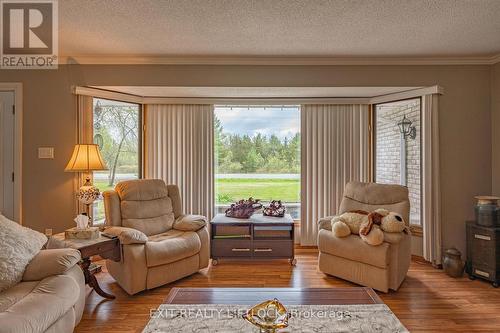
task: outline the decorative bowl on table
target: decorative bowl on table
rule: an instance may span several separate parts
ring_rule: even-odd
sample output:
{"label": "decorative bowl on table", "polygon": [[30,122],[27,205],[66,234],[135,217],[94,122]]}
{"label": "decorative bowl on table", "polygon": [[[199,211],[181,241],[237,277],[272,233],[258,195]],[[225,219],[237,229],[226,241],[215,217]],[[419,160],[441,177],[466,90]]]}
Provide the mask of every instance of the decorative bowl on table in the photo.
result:
{"label": "decorative bowl on table", "polygon": [[269,300],[256,305],[247,311],[243,316],[243,318],[252,324],[259,328],[261,333],[275,333],[278,329],[282,329],[288,327],[288,320],[290,316],[285,307],[276,299],[272,300]]}
{"label": "decorative bowl on table", "polygon": [[261,204],[259,199],[254,199],[251,197],[247,200],[243,199],[235,203],[231,204],[230,208],[225,211],[225,215],[228,217],[247,219],[252,216],[254,212],[262,208],[262,204]]}
{"label": "decorative bowl on table", "polygon": [[272,200],[269,204],[269,205],[264,207],[263,211],[263,215],[265,216],[278,217],[284,217],[286,210],[285,206],[282,204],[281,200]]}

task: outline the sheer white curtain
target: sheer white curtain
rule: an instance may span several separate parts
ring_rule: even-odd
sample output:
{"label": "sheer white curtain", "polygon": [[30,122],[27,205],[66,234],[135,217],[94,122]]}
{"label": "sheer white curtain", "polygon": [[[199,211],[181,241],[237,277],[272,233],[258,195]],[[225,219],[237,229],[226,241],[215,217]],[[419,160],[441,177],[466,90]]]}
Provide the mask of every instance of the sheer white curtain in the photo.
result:
{"label": "sheer white curtain", "polygon": [[423,95],[422,102],[422,165],[423,215],[423,250],[424,258],[435,266],[440,265],[442,258],[441,211],[440,174],[439,146],[438,105],[438,94]]}
{"label": "sheer white curtain", "polygon": [[214,118],[212,105],[146,105],[145,118],[145,178],[157,178],[162,179],[168,184],[177,184],[180,189],[184,211],[188,213],[206,215],[209,219],[213,217],[214,196],[213,182],[214,174],[213,166],[214,162],[213,139],[213,124]]}
{"label": "sheer white curtain", "polygon": [[317,222],[320,217],[335,215],[340,204],[345,184],[352,180],[369,181],[369,105],[302,105],[301,110],[301,230],[300,241],[301,245],[317,245],[317,235],[318,231]]}

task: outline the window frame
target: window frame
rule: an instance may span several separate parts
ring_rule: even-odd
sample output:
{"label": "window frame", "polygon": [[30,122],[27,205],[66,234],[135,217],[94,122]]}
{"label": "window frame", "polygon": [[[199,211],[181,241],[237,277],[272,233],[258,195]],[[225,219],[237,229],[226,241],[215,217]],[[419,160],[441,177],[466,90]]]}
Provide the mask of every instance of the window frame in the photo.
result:
{"label": "window frame", "polygon": [[[133,102],[125,101],[117,99],[92,96],[92,121],[93,122],[94,105],[95,99],[102,100],[113,101],[123,103],[125,103],[138,106],[138,158],[138,179],[144,179],[144,137],[145,133],[144,122],[144,104]],[[96,208],[96,204],[101,200],[103,200],[102,194],[101,192],[99,199],[92,203],[92,212]],[[106,224],[105,218],[97,221],[93,221],[93,224],[96,225]],[[92,138],[94,138],[94,125],[92,122]],[[92,182],[94,179],[94,171],[92,171]],[[94,212],[92,218],[94,217]]]}
{"label": "window frame", "polygon": [[[230,108],[230,109],[239,107],[250,108],[263,108],[264,110],[267,108],[297,108],[299,116],[298,115],[299,125],[299,132],[300,136],[302,132],[301,125],[300,127],[302,121],[301,116],[302,105],[294,103],[288,104],[223,104],[219,104],[215,103],[217,104],[213,104],[213,108],[214,116],[217,108]],[[213,156],[214,154],[213,162],[214,178],[213,176],[214,199],[213,205],[214,209],[216,213],[218,208],[224,206],[217,203],[217,182],[216,177],[218,165],[217,152],[214,145]],[[298,202],[293,202],[293,204],[298,204],[299,209],[299,213],[298,218],[293,218],[296,227],[300,227],[300,212],[302,209],[302,189],[301,176],[302,174],[300,170],[299,175],[299,193],[298,191],[299,198]],[[301,170],[302,168],[302,144],[299,144],[299,156],[300,162],[299,164]],[[262,203],[267,204],[268,202],[264,200]],[[212,133],[215,134],[215,127]],[[224,205],[229,207],[231,204]],[[285,201],[284,204],[288,204]],[[289,212],[287,209],[287,215]],[[301,141],[302,143],[302,136]]]}
{"label": "window frame", "polygon": [[[422,114],[422,96],[415,96],[406,98],[391,100],[372,104],[371,107],[370,123],[369,127],[371,132],[370,138],[371,142],[370,147],[371,147],[370,155],[371,173],[370,175],[373,182],[376,182],[376,167],[377,159],[376,161],[377,149],[376,145],[377,143],[377,106],[392,103],[413,100],[419,100],[420,110],[419,117],[422,130],[423,119]],[[415,224],[409,223],[410,230],[414,236],[423,237],[423,185],[422,181],[423,177],[423,166],[422,162],[423,154],[423,136],[421,132],[420,135],[419,141],[420,147],[420,200],[420,206],[421,224]]]}

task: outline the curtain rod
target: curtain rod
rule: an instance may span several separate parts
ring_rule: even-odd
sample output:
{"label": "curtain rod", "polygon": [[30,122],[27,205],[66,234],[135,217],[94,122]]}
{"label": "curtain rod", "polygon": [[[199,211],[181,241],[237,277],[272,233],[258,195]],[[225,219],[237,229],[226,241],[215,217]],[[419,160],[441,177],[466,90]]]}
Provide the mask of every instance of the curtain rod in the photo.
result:
{"label": "curtain rod", "polygon": [[299,108],[301,104],[287,104],[277,105],[279,104],[273,105],[260,105],[250,104],[240,105],[234,104],[236,105],[219,104],[215,104],[214,107],[217,108],[231,108],[229,109],[238,108],[282,108],[280,109],[288,108],[290,109],[295,108]]}
{"label": "curtain rod", "polygon": [[402,99],[406,99],[431,94],[443,94],[444,91],[442,87],[436,85],[429,87],[416,89],[408,91],[380,96],[375,97],[345,98],[337,97],[327,98],[323,97],[305,98],[241,98],[193,97],[181,97],[177,98],[173,97],[146,97],[105,90],[89,87],[73,87],[73,94],[85,95],[141,104],[186,104],[239,105],[290,105],[313,104],[374,104],[387,102]]}

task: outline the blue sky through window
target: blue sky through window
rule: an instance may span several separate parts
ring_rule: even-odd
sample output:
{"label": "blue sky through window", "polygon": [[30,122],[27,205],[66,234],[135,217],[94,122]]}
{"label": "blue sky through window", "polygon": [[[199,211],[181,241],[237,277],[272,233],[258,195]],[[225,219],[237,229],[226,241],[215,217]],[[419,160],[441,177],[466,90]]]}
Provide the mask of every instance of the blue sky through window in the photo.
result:
{"label": "blue sky through window", "polygon": [[299,106],[269,107],[252,106],[248,107],[241,107],[219,106],[215,106],[215,115],[220,120],[223,127],[223,132],[229,134],[248,135],[252,137],[259,133],[268,137],[273,134],[277,136],[282,140],[286,137],[289,138],[300,132],[300,117]]}

